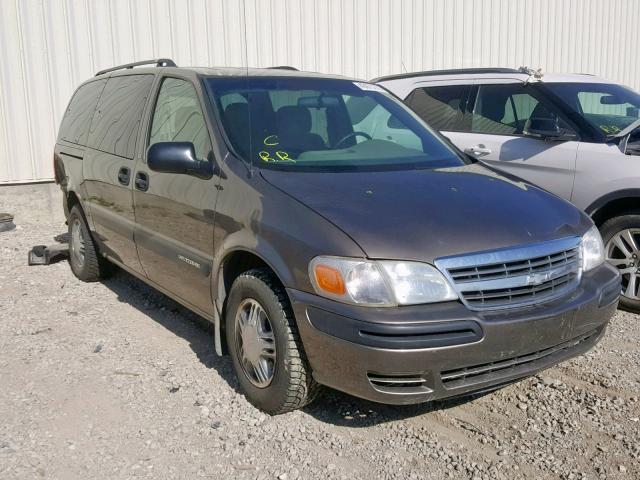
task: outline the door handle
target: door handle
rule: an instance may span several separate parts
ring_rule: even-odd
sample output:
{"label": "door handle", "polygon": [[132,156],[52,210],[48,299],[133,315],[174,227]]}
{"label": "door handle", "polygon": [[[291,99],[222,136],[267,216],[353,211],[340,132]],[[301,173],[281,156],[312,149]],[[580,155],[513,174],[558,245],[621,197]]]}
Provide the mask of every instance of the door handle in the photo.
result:
{"label": "door handle", "polygon": [[492,149],[488,148],[483,144],[479,144],[474,146],[463,149],[465,153],[480,157],[485,156],[492,153]]}
{"label": "door handle", "polygon": [[137,172],[136,175],[134,183],[136,188],[137,189],[141,191],[147,191],[149,186],[149,181],[148,176],[146,173],[142,172]]}
{"label": "door handle", "polygon": [[127,167],[121,167],[118,173],[117,177],[120,184],[125,185],[125,186],[129,184],[130,176],[130,169]]}

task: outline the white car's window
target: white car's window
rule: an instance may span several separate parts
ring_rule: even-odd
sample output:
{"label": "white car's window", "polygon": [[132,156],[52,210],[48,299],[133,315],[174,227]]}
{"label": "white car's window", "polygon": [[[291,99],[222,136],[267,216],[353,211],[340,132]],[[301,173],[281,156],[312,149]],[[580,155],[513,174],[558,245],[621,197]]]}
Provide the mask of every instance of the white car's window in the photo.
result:
{"label": "white car's window", "polygon": [[506,135],[519,135],[523,134],[533,119],[547,120],[556,124],[559,130],[570,131],[571,127],[560,117],[554,108],[537,96],[535,92],[521,84],[499,84],[494,85],[480,85],[471,113],[471,132],[480,133]]}
{"label": "white car's window", "polygon": [[450,86],[438,86],[419,88],[413,91],[405,101],[421,118],[434,128],[441,131],[468,131],[469,127],[468,118],[465,113],[467,99],[470,87],[465,85],[452,85]]}
{"label": "white car's window", "polygon": [[620,132],[640,118],[640,94],[623,86],[615,84],[593,83],[550,83],[545,85],[550,90],[562,101],[566,103],[571,109],[584,117],[587,121],[606,135],[614,135]]}

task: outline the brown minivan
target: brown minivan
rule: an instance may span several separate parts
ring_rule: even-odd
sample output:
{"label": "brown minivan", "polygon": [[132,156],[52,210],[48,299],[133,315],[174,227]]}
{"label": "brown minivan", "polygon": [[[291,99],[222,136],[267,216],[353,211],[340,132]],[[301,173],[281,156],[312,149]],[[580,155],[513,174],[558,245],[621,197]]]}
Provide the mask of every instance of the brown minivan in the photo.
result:
{"label": "brown minivan", "polygon": [[77,89],[62,121],[54,155],[56,179],[62,188],[70,235],[70,266],[79,279],[96,282],[116,264],[214,323],[216,352],[230,352],[241,390],[254,405],[274,415],[304,406],[326,385],[374,401],[401,404],[421,402],[497,388],[589,350],[602,336],[618,302],[621,275],[604,261],[602,239],[589,218],[567,202],[517,178],[504,176],[461,153],[382,87],[346,78],[284,69],[181,68],[164,59],[125,65],[100,72]]}

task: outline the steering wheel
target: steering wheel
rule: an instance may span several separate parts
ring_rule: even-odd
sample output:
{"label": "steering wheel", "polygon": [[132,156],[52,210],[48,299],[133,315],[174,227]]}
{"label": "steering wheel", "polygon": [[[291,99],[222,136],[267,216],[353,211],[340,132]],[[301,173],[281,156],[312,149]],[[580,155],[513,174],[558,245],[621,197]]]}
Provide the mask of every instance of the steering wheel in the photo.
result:
{"label": "steering wheel", "polygon": [[335,149],[339,148],[346,140],[359,136],[361,136],[369,140],[372,140],[372,137],[368,134],[364,132],[360,131],[355,131],[353,132],[348,134],[335,143],[333,147]]}

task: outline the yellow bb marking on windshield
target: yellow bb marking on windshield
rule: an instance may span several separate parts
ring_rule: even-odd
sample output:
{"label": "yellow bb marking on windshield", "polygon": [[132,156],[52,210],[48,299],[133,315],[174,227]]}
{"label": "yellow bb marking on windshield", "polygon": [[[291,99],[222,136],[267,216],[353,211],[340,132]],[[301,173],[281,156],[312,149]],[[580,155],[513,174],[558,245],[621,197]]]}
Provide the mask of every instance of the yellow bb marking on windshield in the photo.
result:
{"label": "yellow bb marking on windshield", "polygon": [[600,127],[603,132],[610,135],[619,133],[621,130],[620,128],[614,125],[601,125]]}
{"label": "yellow bb marking on windshield", "polygon": [[[258,154],[261,160],[267,162],[291,162],[295,163],[296,161],[289,157],[289,152],[277,150],[275,153],[272,157],[272,153],[266,150],[261,150]],[[263,143],[266,147],[271,147],[279,145],[279,139],[278,135],[272,134],[274,135],[269,135],[264,138]]]}
{"label": "yellow bb marking on windshield", "polygon": [[263,141],[264,145],[269,146],[275,146],[279,144],[279,140],[277,135],[268,135]]}
{"label": "yellow bb marking on windshield", "polygon": [[291,162],[295,163],[297,161],[291,158],[290,159],[288,152],[282,151],[275,151],[275,157],[271,157],[271,153],[263,150],[258,153],[261,160],[267,162]]}
{"label": "yellow bb marking on windshield", "polygon": [[265,151],[260,151],[258,154],[261,159],[262,160],[266,162],[275,161],[270,155],[269,152]]}
{"label": "yellow bb marking on windshield", "polygon": [[290,159],[288,153],[283,151],[276,151],[276,156],[282,161],[293,161],[293,159]]}

